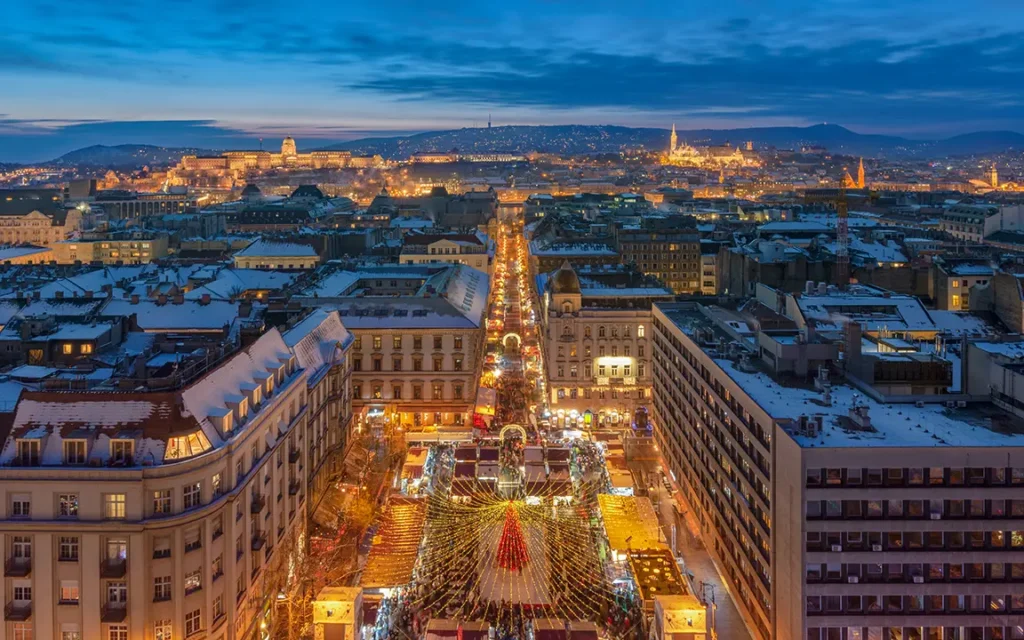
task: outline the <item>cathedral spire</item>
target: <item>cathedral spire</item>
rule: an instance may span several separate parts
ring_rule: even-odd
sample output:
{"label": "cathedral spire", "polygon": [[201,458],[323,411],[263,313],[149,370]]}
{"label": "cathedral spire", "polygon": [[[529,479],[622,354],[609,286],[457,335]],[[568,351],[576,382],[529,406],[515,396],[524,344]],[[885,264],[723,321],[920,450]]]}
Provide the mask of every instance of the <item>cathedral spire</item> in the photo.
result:
{"label": "cathedral spire", "polygon": [[861,189],[865,189],[865,169],[864,167],[863,158],[860,158],[858,169],[857,186]]}
{"label": "cathedral spire", "polygon": [[670,138],[670,152],[674,152],[677,148],[678,138],[675,123],[673,123],[672,126]]}
{"label": "cathedral spire", "polygon": [[998,188],[999,184],[998,173],[996,165],[993,163],[990,170],[990,183],[993,188]]}

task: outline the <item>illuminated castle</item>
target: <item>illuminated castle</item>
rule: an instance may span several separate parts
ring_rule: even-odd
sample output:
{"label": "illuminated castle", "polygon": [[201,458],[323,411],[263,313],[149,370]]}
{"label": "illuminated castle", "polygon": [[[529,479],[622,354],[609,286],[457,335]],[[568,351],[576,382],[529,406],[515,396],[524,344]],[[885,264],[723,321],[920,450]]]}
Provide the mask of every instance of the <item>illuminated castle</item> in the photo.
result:
{"label": "illuminated castle", "polygon": [[760,166],[760,161],[752,150],[752,144],[748,143],[746,152],[729,144],[697,148],[685,143],[679,144],[678,135],[674,123],[671,130],[669,149],[663,163],[678,166],[687,166],[718,169],[725,167],[749,167]]}
{"label": "illuminated castle", "polygon": [[206,178],[230,180],[239,180],[249,171],[295,168],[318,169],[369,168],[383,166],[383,159],[378,155],[353,157],[350,151],[321,150],[298,154],[296,141],[290,135],[282,141],[280,154],[260,149],[256,150],[228,151],[216,156],[203,156],[189,155],[183,156],[180,162],[168,175],[171,184],[188,182],[184,174],[199,175]]}

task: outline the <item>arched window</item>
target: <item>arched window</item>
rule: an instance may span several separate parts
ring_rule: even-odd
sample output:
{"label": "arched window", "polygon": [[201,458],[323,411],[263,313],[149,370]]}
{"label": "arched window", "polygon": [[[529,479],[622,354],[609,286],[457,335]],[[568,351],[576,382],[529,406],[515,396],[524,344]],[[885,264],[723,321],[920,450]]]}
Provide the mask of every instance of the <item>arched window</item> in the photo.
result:
{"label": "arched window", "polygon": [[638,325],[637,328],[637,338],[641,338],[645,337],[645,329],[644,325]]}
{"label": "arched window", "polygon": [[562,309],[564,313],[570,313],[573,311],[573,307],[571,302],[567,301],[563,303]]}
{"label": "arched window", "polygon": [[584,337],[586,338],[590,338],[591,336],[591,327],[589,326],[585,326],[584,331]]}
{"label": "arched window", "polygon": [[598,336],[601,337],[605,337],[606,333],[605,327],[603,326],[599,326],[598,332]]}
{"label": "arched window", "polygon": [[563,326],[563,336],[571,336],[572,334],[572,330],[570,325],[567,324]]}

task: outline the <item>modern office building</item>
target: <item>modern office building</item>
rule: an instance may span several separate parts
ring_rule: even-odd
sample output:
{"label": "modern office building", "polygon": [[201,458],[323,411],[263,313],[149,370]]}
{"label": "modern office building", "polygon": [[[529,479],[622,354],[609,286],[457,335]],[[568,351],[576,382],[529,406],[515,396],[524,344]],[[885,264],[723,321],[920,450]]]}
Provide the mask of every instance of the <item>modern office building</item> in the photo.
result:
{"label": "modern office building", "polygon": [[[666,465],[682,492],[749,628],[759,640],[982,640],[1024,638],[1024,423],[987,401],[966,401],[962,395],[902,396],[860,381],[855,389],[837,374],[838,346],[804,330],[787,335],[757,331],[714,308],[682,303],[656,304],[653,313],[654,432]],[[935,373],[934,359],[909,358],[899,353],[878,353],[875,365],[890,363],[912,379],[917,371]],[[863,336],[854,322],[846,336],[859,344]],[[953,386],[949,366],[943,387]],[[759,316],[767,327],[769,311]]]}

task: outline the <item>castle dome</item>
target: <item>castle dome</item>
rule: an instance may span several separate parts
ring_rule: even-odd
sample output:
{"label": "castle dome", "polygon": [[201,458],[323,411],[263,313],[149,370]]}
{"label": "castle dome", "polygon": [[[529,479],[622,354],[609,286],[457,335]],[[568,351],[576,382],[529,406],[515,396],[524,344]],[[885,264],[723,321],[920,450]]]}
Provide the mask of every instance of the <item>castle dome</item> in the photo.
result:
{"label": "castle dome", "polygon": [[551,290],[553,294],[578,294],[582,292],[578,278],[567,259],[555,273],[552,279],[551,286]]}

